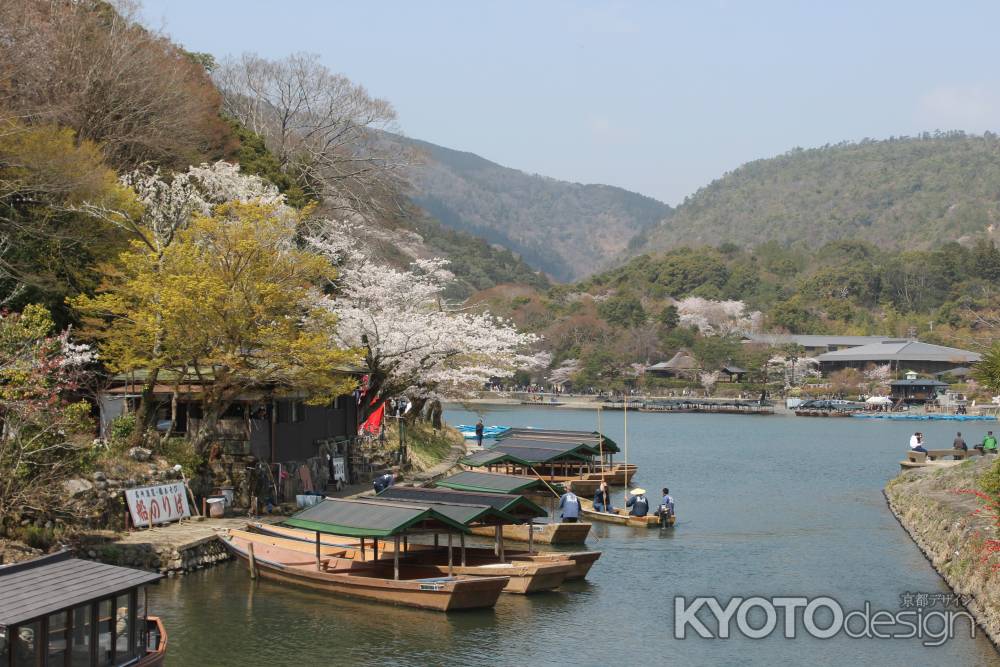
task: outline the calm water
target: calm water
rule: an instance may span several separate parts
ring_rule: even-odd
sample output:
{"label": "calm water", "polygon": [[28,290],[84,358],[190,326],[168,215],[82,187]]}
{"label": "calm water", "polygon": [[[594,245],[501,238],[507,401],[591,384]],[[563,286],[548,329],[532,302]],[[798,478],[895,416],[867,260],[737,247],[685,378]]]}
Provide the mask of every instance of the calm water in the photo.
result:
{"label": "calm water", "polygon": [[[915,423],[925,432],[930,447],[948,447],[956,425],[839,419],[641,414],[629,415],[629,460],[640,465],[638,481],[651,491],[668,484],[677,502],[679,520],[675,529],[664,533],[598,524],[590,546],[604,551],[587,580],[558,592],[532,596],[502,596],[495,610],[447,615],[337,599],[263,582],[251,585],[244,569],[232,564],[164,583],[151,589],[151,609],[165,618],[170,636],[170,665],[264,666],[338,664],[405,665],[603,665],[716,664],[909,665],[927,662],[952,665],[1000,665],[1000,658],[986,639],[961,637],[936,648],[924,648],[919,640],[835,639],[673,639],[672,620],[674,595],[831,595],[853,610],[870,600],[872,607],[899,611],[901,593],[946,591],[946,587],[887,510],[880,488],[894,473]],[[586,429],[596,428],[595,412],[538,408],[490,409],[486,423]],[[622,413],[604,413],[604,430],[622,444]],[[474,414],[452,410],[445,414],[450,423],[474,423]],[[968,441],[980,439],[987,425],[961,424]]]}

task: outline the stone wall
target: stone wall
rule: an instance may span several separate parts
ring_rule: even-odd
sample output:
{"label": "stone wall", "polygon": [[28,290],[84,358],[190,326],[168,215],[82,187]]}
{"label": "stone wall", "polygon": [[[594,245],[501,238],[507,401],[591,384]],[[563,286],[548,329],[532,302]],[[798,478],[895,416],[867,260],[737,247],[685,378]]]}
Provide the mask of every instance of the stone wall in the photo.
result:
{"label": "stone wall", "polygon": [[959,596],[973,596],[969,610],[994,643],[1000,646],[1000,562],[998,518],[982,498],[976,495],[978,479],[995,461],[994,457],[974,459],[954,467],[933,469],[923,468],[906,471],[886,485],[885,494],[890,509],[936,570]]}

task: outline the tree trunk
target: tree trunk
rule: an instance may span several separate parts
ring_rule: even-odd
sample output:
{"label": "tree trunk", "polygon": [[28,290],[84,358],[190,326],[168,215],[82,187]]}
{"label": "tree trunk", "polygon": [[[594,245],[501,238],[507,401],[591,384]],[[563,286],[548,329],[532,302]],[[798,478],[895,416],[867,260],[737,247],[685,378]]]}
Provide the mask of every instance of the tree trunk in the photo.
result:
{"label": "tree trunk", "polygon": [[140,403],[136,413],[135,426],[129,442],[133,446],[143,445],[145,435],[155,418],[156,399],[154,393],[160,368],[155,368],[150,370],[142,389],[140,397]]}
{"label": "tree trunk", "polygon": [[429,411],[432,425],[435,430],[441,430],[442,426],[442,417],[443,409],[440,400],[435,399],[430,404]]}
{"label": "tree trunk", "polygon": [[411,425],[421,418],[425,406],[427,402],[427,398],[415,398],[410,399],[411,407],[409,411],[405,416],[405,421]]}

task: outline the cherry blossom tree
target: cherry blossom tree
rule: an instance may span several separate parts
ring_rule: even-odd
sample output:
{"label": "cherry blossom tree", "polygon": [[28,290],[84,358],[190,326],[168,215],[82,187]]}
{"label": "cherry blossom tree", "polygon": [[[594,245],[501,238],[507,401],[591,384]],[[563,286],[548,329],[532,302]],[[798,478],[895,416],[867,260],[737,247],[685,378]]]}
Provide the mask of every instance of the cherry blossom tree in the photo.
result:
{"label": "cherry blossom tree", "polygon": [[405,395],[414,403],[416,413],[430,399],[458,397],[480,388],[492,378],[512,376],[519,368],[536,367],[545,361],[533,355],[530,348],[537,340],[536,336],[519,332],[512,324],[485,311],[473,311],[447,302],[444,293],[454,278],[447,268],[448,261],[440,259],[417,260],[407,268],[397,268],[373,261],[367,251],[357,243],[349,225],[328,222],[322,233],[308,239],[314,249],[338,265],[340,273],[334,284],[332,296],[325,297],[326,306],[337,316],[336,337],[341,346],[362,349],[367,375],[365,414],[373,411],[387,398]]}
{"label": "cherry blossom tree", "polygon": [[680,325],[694,326],[704,335],[728,335],[739,332],[756,331],[760,326],[762,316],[759,311],[748,311],[743,301],[715,301],[698,297],[689,297],[676,302]]}

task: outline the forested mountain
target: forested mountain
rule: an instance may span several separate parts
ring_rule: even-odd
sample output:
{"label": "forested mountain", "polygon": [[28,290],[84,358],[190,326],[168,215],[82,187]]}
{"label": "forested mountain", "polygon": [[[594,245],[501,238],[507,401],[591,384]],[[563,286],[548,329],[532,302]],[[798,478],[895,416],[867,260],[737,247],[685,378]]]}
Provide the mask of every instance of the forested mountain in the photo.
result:
{"label": "forested mountain", "polygon": [[562,281],[580,279],[604,267],[625,250],[631,238],[670,215],[671,207],[654,199],[612,186],[571,183],[507,168],[471,153],[452,150],[423,141],[398,137],[398,141],[418,149],[422,159],[407,171],[407,176],[412,185],[411,199],[448,227],[469,232],[516,252],[529,264]]}
{"label": "forested mountain", "polygon": [[773,240],[784,243],[798,242],[814,247],[840,239],[862,240],[897,249],[928,249],[947,241],[959,241],[992,233],[1000,213],[1000,139],[996,135],[974,136],[953,132],[906,138],[838,144],[808,150],[796,149],[778,157],[750,162],[696,192],[677,208],[675,214],[649,230],[633,244],[633,252],[645,252],[687,245],[729,243],[753,245]]}

